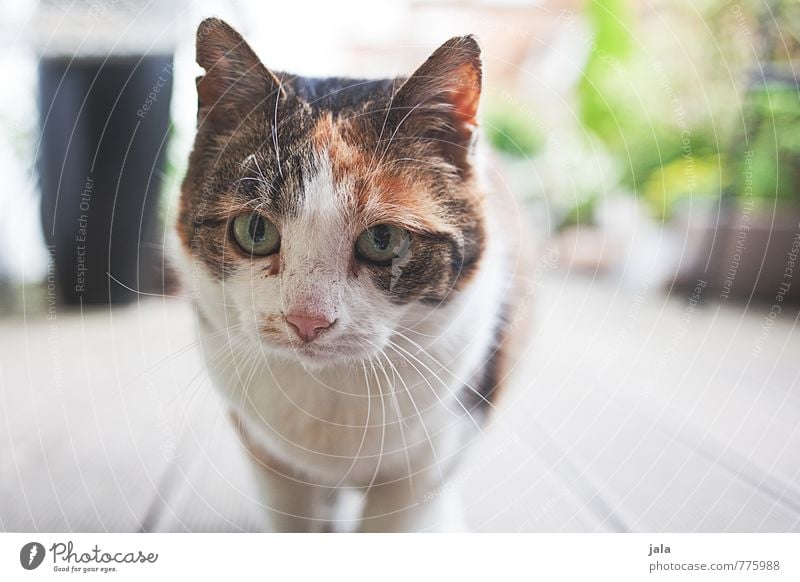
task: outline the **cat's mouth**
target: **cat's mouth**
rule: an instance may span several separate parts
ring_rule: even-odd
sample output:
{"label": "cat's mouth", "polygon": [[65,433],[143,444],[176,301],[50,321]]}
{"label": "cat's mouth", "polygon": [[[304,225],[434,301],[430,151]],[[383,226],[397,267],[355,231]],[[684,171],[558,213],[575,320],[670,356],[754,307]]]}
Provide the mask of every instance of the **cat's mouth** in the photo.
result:
{"label": "cat's mouth", "polygon": [[338,338],[335,343],[317,342],[302,343],[262,337],[263,343],[283,355],[308,363],[317,365],[322,364],[329,364],[364,359],[368,357],[368,350],[359,342],[354,339],[350,340],[346,337]]}

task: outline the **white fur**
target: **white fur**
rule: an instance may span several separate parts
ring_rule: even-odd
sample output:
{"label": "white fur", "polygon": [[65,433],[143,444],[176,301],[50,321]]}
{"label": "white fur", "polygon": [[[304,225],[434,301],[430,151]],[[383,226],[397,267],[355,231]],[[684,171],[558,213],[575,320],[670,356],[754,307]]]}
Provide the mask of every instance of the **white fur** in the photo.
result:
{"label": "white fur", "polygon": [[[494,338],[497,310],[503,294],[505,265],[499,242],[490,237],[475,279],[442,307],[392,305],[367,277],[354,277],[350,270],[351,249],[362,227],[346,222],[347,193],[336,191],[327,163],[320,163],[321,171],[305,184],[305,206],[299,217],[278,226],[282,233],[282,262],[280,274],[267,276],[258,260],[218,283],[202,268],[194,268],[196,299],[201,313],[200,337],[211,378],[241,419],[248,436],[296,474],[283,477],[259,468],[264,501],[276,530],[320,530],[331,515],[337,491],[351,487],[365,492],[362,530],[433,530],[462,528],[452,493],[441,486],[461,450],[477,430],[455,397],[484,361]],[[264,337],[257,325],[268,316],[275,318],[299,306],[322,310],[337,323],[309,345],[318,347],[314,355],[299,351],[290,329],[284,329],[280,338]]]}

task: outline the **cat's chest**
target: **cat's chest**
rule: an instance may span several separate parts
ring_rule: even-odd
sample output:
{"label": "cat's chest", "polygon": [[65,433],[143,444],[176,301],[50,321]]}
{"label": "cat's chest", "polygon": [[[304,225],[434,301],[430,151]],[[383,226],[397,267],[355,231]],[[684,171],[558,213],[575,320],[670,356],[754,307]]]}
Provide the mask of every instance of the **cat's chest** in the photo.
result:
{"label": "cat's chest", "polygon": [[[407,363],[355,363],[318,370],[305,369],[302,365],[279,360],[259,359],[231,354],[229,359],[207,362],[213,382],[223,394],[229,407],[243,419],[248,431],[264,447],[283,461],[326,480],[344,480],[354,484],[368,483],[377,472],[383,475],[405,474],[411,466],[428,466],[437,454],[437,436],[448,423],[458,422],[459,412],[455,397],[460,387],[456,378],[446,379],[446,373],[429,361],[421,359]],[[220,335],[207,334],[203,341],[207,354],[226,349]]]}

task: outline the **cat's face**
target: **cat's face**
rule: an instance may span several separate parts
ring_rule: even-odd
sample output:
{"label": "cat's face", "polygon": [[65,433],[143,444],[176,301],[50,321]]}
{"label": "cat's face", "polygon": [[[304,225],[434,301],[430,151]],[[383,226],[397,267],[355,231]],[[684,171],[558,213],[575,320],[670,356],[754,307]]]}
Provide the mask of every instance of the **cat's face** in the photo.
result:
{"label": "cat's face", "polygon": [[238,34],[225,23],[210,18],[198,29],[197,60],[207,73],[198,79],[199,108],[197,137],[182,192],[179,232],[197,267],[193,271],[201,311],[224,303],[228,327],[249,346],[319,365],[346,357],[359,359],[386,349],[393,333],[408,327],[457,295],[470,280],[481,258],[484,242],[483,204],[475,186],[472,151],[481,78],[479,48],[471,37],[453,39],[441,47],[409,78],[366,82],[347,79],[305,79],[268,71]]}

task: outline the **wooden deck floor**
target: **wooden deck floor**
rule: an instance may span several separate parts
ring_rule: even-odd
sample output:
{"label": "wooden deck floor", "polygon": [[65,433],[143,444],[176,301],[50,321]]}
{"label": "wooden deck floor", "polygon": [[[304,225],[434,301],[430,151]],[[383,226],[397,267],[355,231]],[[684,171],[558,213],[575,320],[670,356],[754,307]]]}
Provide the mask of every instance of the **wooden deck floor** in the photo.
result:
{"label": "wooden deck floor", "polygon": [[[517,386],[506,394],[496,419],[455,481],[465,497],[471,529],[482,531],[800,531],[800,337],[796,311],[786,309],[769,329],[763,326],[770,307],[713,305],[692,310],[684,300],[617,291],[613,286],[551,274],[537,293],[536,342]],[[208,385],[194,345],[194,329],[189,306],[181,301],[153,299],[116,311],[59,312],[56,321],[34,316],[0,321],[0,531],[253,531],[261,529],[260,513],[237,440],[221,413],[219,401]]]}

